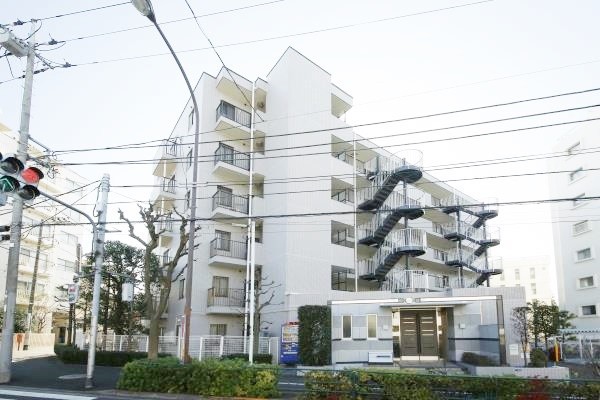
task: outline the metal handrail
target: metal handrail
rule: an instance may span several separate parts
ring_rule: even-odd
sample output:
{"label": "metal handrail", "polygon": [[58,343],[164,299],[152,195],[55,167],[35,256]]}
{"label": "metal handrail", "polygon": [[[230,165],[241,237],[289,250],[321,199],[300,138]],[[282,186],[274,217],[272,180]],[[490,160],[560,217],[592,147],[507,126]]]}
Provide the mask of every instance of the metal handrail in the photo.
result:
{"label": "metal handrail", "polygon": [[245,306],[244,305],[245,293],[245,289],[234,289],[213,287],[208,289],[208,293],[207,306],[241,307]]}
{"label": "metal handrail", "polygon": [[350,165],[354,165],[355,161],[356,163],[356,172],[361,174],[365,174],[366,170],[365,166],[365,162],[358,159],[356,159],[352,156],[347,153],[353,151],[351,150],[347,150],[337,153],[332,153],[333,157],[342,161]]}
{"label": "metal handrail", "polygon": [[178,144],[176,139],[167,139],[162,142],[161,146],[163,146],[163,153],[167,155],[176,156],[178,155]]}
{"label": "metal handrail", "polygon": [[403,270],[395,268],[388,275],[388,279],[382,283],[382,290],[388,290],[392,292],[396,292],[408,289],[435,290],[443,290],[446,286],[445,278],[440,275],[433,274],[425,270]]}
{"label": "metal handrail", "polygon": [[332,199],[339,202],[346,203],[354,204],[354,190],[350,188],[345,188],[347,189],[342,189],[331,196],[331,200]]}
{"label": "metal handrail", "polygon": [[217,191],[212,197],[212,208],[213,212],[216,208],[220,207],[245,214],[248,214],[248,209],[249,205],[248,196],[235,195],[229,192],[221,190],[217,190]]}
{"label": "metal handrail", "polygon": [[161,178],[161,184],[160,184],[162,191],[174,194],[176,193],[176,182],[174,179],[168,178]]}
{"label": "metal handrail", "polygon": [[223,162],[249,171],[250,167],[250,154],[244,153],[234,150],[230,147],[220,143],[219,146],[215,152],[214,163]]}
{"label": "metal handrail", "polygon": [[222,100],[218,106],[216,110],[216,121],[222,116],[231,120],[240,125],[250,128],[251,120],[251,113],[241,109],[233,105]]}
{"label": "metal handrail", "polygon": [[233,257],[231,258],[245,259],[247,254],[247,242],[242,242],[234,241],[229,239],[225,239],[217,237],[213,239],[210,243],[210,257],[218,256]]}

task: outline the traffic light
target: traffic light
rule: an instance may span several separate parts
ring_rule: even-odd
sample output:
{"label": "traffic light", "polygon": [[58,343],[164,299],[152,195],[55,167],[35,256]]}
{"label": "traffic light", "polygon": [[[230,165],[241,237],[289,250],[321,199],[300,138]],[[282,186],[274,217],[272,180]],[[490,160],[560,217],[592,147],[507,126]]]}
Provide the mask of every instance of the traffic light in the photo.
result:
{"label": "traffic light", "polygon": [[40,194],[37,188],[38,183],[44,176],[41,170],[35,167],[25,167],[21,161],[15,157],[11,156],[4,159],[0,153],[0,173],[4,174],[0,178],[0,191],[9,194],[18,194],[24,200],[31,200],[35,198]]}
{"label": "traffic light", "polygon": [[[0,226],[0,232],[9,232],[10,230],[10,225],[4,225]],[[0,237],[0,241],[3,241],[10,240],[10,234],[1,234]]]}

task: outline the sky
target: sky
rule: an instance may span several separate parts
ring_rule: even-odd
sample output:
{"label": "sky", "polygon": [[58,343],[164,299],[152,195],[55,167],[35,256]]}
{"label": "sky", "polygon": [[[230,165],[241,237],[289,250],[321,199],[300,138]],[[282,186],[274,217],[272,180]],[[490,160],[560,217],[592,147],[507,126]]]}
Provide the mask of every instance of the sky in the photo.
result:
{"label": "sky", "polygon": [[[600,36],[600,3],[593,0],[559,1],[549,0],[431,1],[251,0],[209,1],[187,0],[227,67],[250,79],[264,77],[289,45],[331,73],[333,82],[354,97],[354,106],[344,118],[351,124],[397,119],[600,88],[600,57],[592,39]],[[71,167],[92,182],[109,172],[112,184],[108,220],[116,221],[119,206],[134,216],[136,201],[147,201],[151,189],[138,186],[153,184],[152,165],[88,165],[96,162],[150,159],[155,156],[155,148],[82,152],[86,149],[168,138],[189,94],[173,60],[156,30],[149,25],[130,3],[54,18],[48,17],[121,3],[117,0],[88,2],[63,0],[47,2],[29,0],[1,1],[0,24],[46,17],[35,38],[42,43],[65,40],[64,46],[40,46],[43,56],[61,65],[68,61],[73,67],[56,69],[35,75],[30,135],[55,151],[62,163],[83,163]],[[556,139],[576,128],[575,124],[430,143],[424,141],[568,122],[588,118],[594,107],[452,129],[374,140],[394,152],[413,148],[423,152],[423,168],[477,199],[505,202],[549,199],[546,153],[552,153]],[[357,128],[359,134],[368,138],[591,106],[599,102],[597,91],[463,113]],[[496,256],[511,258],[552,254],[552,219],[547,205],[503,206],[494,224],[500,227],[502,244],[494,250]],[[196,82],[203,71],[216,75],[222,64],[192,19],[162,25],[192,82]],[[12,79],[7,59],[0,59],[0,83],[0,122],[18,130],[23,81]],[[158,23],[192,17],[184,0],[154,0]],[[542,159],[489,165],[489,160],[536,155]],[[488,165],[449,169],[444,165],[483,160]],[[10,58],[13,75],[21,76],[26,61]],[[28,35],[30,24],[12,28],[22,39]],[[534,173],[530,176],[478,179],[470,178]],[[110,233],[107,239],[124,240],[127,232]]]}

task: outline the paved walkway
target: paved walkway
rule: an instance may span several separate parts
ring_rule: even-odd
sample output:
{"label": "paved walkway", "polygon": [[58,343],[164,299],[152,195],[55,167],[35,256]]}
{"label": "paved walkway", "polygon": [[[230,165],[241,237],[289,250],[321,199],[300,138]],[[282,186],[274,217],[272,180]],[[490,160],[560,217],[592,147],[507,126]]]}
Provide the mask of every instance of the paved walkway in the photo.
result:
{"label": "paved walkway", "polygon": [[53,347],[31,347],[27,351],[20,349],[22,350],[13,349],[13,362],[23,361],[24,360],[36,358],[54,356],[54,351]]}

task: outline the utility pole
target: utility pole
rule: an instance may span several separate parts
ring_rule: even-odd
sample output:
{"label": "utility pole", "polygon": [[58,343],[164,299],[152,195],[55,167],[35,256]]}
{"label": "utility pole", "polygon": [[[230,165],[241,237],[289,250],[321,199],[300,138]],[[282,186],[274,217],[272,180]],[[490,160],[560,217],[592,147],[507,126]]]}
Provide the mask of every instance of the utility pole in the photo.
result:
{"label": "utility pole", "polygon": [[[76,303],[72,304],[69,304],[69,315],[68,334],[67,345],[76,344]],[[81,255],[82,251],[80,242],[78,243],[76,249],[76,271],[78,275],[81,270]],[[74,282],[75,284],[75,277]]]}
{"label": "utility pole", "polygon": [[27,329],[24,341],[23,350],[28,350],[29,346],[30,337],[32,329],[33,306],[35,299],[35,291],[37,280],[38,269],[40,254],[42,240],[43,226],[43,222],[38,227],[39,231],[37,244],[34,265],[30,294],[27,316]]}
{"label": "utility pole", "polygon": [[91,314],[90,341],[88,349],[88,360],[85,384],[85,388],[89,389],[93,387],[93,380],[98,324],[98,318],[100,302],[100,293],[102,278],[102,269],[104,258],[104,248],[105,228],[107,212],[108,194],[110,186],[109,179],[109,174],[104,174],[99,188],[100,194],[100,200],[96,207],[98,215],[98,219],[94,247],[95,264],[94,269],[94,282]]}
{"label": "utility pole", "polygon": [[[11,237],[7,267],[6,284],[5,310],[1,340],[0,353],[0,383],[9,383],[11,379],[11,370],[14,327],[14,316],[16,305],[16,296],[18,281],[18,267],[20,247],[23,205],[23,199],[19,196],[14,196],[13,201],[12,220],[10,233]],[[28,144],[34,69],[35,53],[35,41],[36,23],[32,20],[31,35],[28,42],[27,59],[23,93],[18,147],[16,156],[24,165],[27,160],[27,148]]]}

